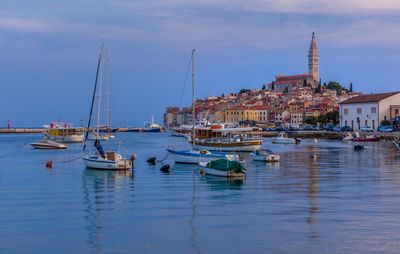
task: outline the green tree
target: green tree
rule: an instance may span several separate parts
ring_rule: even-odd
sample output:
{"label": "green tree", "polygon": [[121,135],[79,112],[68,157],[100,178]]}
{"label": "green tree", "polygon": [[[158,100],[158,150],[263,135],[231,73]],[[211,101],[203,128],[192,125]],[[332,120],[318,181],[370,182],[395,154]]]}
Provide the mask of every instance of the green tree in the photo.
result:
{"label": "green tree", "polygon": [[350,86],[349,91],[352,92],[353,92],[353,86],[352,82],[350,82]]}
{"label": "green tree", "polygon": [[284,90],[284,93],[288,94],[287,93],[289,92],[289,88],[287,86]]}
{"label": "green tree", "polygon": [[382,120],[381,125],[391,125],[390,121],[386,120]]}
{"label": "green tree", "polygon": [[240,94],[245,93],[251,91],[248,89],[241,89],[239,93]]}
{"label": "green tree", "polygon": [[307,123],[305,124],[313,125],[313,126],[317,125],[318,121],[317,121],[318,119],[316,117],[312,116],[311,117],[307,117],[305,121]]}
{"label": "green tree", "polygon": [[321,93],[321,84],[318,84],[317,88],[315,88],[315,93]]}
{"label": "green tree", "polygon": [[263,83],[262,90],[265,90],[266,89],[266,85],[264,84]]}
{"label": "green tree", "polygon": [[274,81],[272,81],[271,86],[271,90],[274,91],[275,91],[275,86]]}
{"label": "green tree", "polygon": [[330,122],[336,125],[339,123],[339,112],[337,111],[331,111],[333,112],[328,112],[326,115],[327,122]]}
{"label": "green tree", "polygon": [[305,78],[303,81],[303,87],[304,87],[308,86],[307,81]]}

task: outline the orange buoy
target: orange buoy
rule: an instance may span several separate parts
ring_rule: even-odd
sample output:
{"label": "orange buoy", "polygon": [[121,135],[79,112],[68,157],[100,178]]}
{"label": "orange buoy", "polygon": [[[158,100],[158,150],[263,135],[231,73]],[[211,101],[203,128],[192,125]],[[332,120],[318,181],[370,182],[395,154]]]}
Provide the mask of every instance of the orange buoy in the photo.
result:
{"label": "orange buoy", "polygon": [[53,162],[50,160],[46,162],[46,168],[51,169],[52,168]]}

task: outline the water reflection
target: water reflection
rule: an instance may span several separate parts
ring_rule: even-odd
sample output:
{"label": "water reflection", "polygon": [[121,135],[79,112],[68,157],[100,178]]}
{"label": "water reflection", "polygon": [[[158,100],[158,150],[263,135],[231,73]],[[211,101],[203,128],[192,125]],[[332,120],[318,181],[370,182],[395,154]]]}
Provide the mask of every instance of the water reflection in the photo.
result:
{"label": "water reflection", "polygon": [[101,245],[102,242],[101,235],[103,227],[103,222],[101,218],[102,213],[106,211],[111,211],[117,208],[122,203],[121,200],[128,190],[132,193],[129,197],[132,203],[134,200],[134,176],[133,172],[129,170],[125,171],[117,171],[99,170],[85,169],[83,175],[83,202],[85,206],[85,215],[84,217],[88,224],[86,228],[87,229],[88,237],[87,242],[92,246],[96,253],[102,252]]}
{"label": "water reflection", "polygon": [[232,177],[228,178],[216,176],[208,175],[203,175],[205,176],[201,176],[201,182],[206,183],[209,187],[210,190],[241,190],[243,185],[245,181],[245,178],[239,177],[238,178]]}
{"label": "water reflection", "polygon": [[[310,206],[308,222],[310,225],[317,224],[318,222],[318,214],[320,211],[320,206],[318,198],[320,189],[319,184],[319,169],[317,160],[320,155],[320,150],[319,146],[313,145],[309,147],[310,158],[309,167],[309,196]],[[314,228],[311,226],[310,230],[311,230],[309,237],[312,238],[318,238],[319,236],[318,232],[314,231]]]}

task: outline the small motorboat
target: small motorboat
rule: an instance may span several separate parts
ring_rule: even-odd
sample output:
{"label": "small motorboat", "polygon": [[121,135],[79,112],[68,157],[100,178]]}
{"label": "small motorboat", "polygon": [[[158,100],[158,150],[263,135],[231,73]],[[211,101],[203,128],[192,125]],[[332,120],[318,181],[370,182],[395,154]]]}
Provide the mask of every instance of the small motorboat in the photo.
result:
{"label": "small motorboat", "polygon": [[346,134],[342,139],[343,142],[352,141],[353,141],[353,137],[354,138],[352,133],[348,132]]}
{"label": "small motorboat", "polygon": [[380,141],[380,138],[377,136],[373,135],[359,136],[361,135],[357,132],[355,132],[356,136],[356,137],[352,139],[352,141],[361,142],[373,142]]}
{"label": "small motorboat", "polygon": [[68,145],[60,143],[50,140],[46,139],[43,139],[43,140],[31,143],[30,145],[37,149],[66,149]]}
{"label": "small motorboat", "polygon": [[245,167],[239,162],[237,161],[232,161],[225,159],[219,159],[209,162],[200,162],[199,165],[199,173],[203,175],[207,174],[210,175],[225,177],[238,177],[242,178],[245,177],[246,171]]}
{"label": "small motorboat", "polygon": [[280,132],[277,137],[273,138],[272,139],[272,143],[277,144],[297,144],[301,142],[299,139],[295,138],[289,138],[287,134],[283,132]]}
{"label": "small motorboat", "polygon": [[169,154],[173,156],[173,160],[177,163],[196,164],[200,163],[201,162],[209,162],[213,160],[221,159],[225,159],[233,161],[239,161],[239,156],[236,154],[230,154],[222,152],[218,152],[206,150],[177,150],[173,148],[169,148],[166,150],[170,153]]}
{"label": "small motorboat", "polygon": [[280,158],[280,155],[276,154],[274,154],[271,150],[263,149],[259,149],[261,150],[257,150],[252,153],[251,154],[252,157],[254,161],[275,162],[279,162]]}

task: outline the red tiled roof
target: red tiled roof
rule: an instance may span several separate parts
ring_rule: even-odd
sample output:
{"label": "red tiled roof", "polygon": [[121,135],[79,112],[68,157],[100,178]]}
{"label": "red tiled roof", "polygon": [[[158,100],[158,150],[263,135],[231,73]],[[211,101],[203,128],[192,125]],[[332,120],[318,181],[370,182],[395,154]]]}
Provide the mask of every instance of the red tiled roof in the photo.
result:
{"label": "red tiled roof", "polygon": [[365,95],[361,95],[354,97],[353,97],[342,102],[339,104],[345,104],[360,103],[377,102],[382,100],[399,93],[400,92],[392,92],[388,93],[373,94]]}

